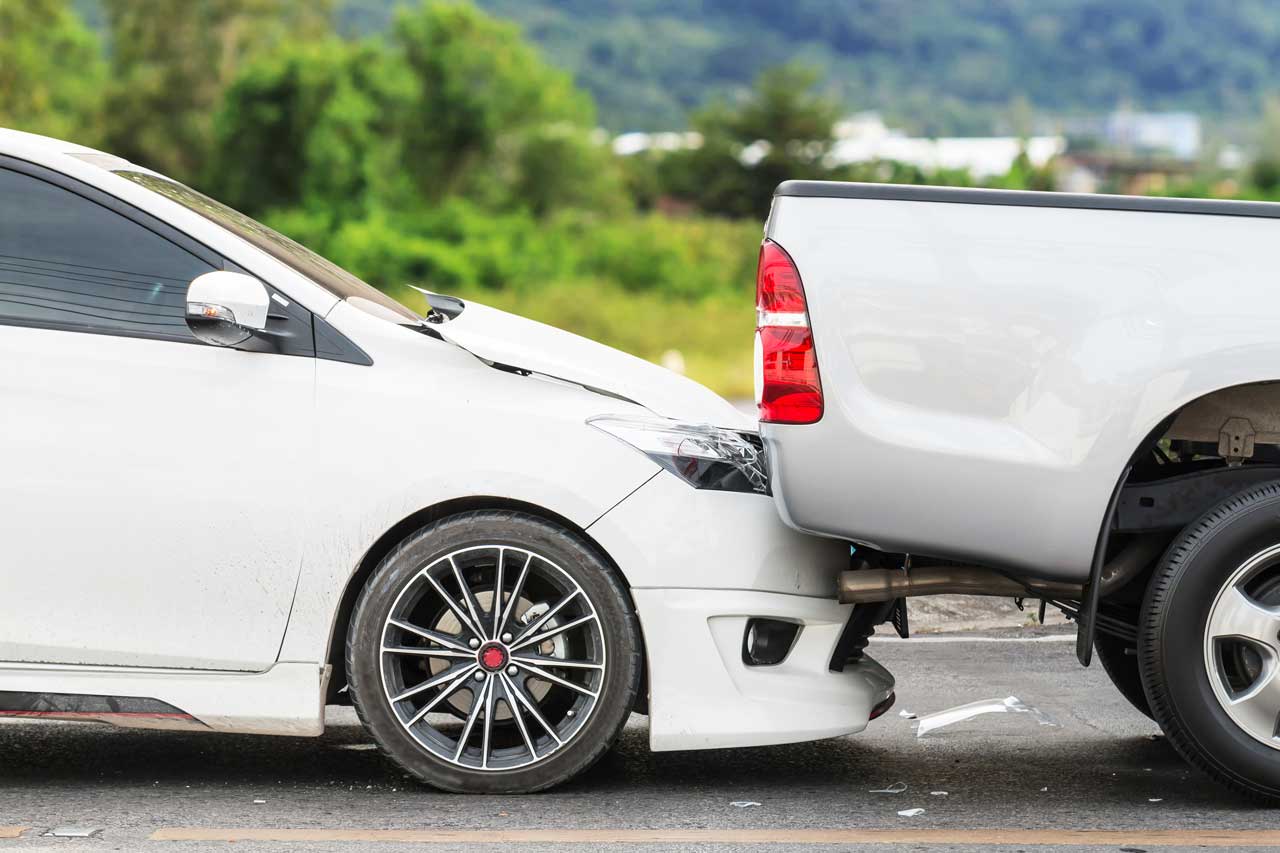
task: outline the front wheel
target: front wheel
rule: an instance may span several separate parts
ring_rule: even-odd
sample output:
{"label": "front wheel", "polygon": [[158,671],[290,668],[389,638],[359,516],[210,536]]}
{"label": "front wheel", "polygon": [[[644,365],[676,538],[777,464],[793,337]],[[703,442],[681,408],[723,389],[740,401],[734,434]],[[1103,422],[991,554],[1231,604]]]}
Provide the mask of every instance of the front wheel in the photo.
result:
{"label": "front wheel", "polygon": [[418,531],[380,563],[357,604],[347,644],[347,671],[354,707],[378,744],[398,764],[428,784],[451,791],[487,793],[531,792],[557,785],[589,767],[609,748],[633,708],[640,679],[640,632],[628,594],[598,554],[571,532],[537,517],[517,512],[483,511],[452,516]]}
{"label": "front wheel", "polygon": [[1280,484],[1272,483],[1246,491],[1223,502],[1186,528],[1172,543],[1148,587],[1139,632],[1138,653],[1143,681],[1154,718],[1183,757],[1229,787],[1261,798],[1280,799]]}

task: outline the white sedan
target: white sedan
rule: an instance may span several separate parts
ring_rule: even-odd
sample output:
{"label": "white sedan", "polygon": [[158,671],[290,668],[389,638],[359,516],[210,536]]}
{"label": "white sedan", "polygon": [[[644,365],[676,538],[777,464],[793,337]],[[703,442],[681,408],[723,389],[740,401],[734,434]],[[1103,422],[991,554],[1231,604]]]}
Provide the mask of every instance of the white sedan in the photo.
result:
{"label": "white sedan", "polygon": [[892,702],[892,679],[845,629],[852,608],[836,601],[836,577],[851,561],[848,543],[793,533],[776,516],[755,424],[703,387],[664,369],[570,334],[479,305],[433,294],[423,317],[288,239],[176,182],[108,154],[46,138],[0,129],[0,602],[0,714],[106,721],[117,725],[302,736],[322,733],[327,704],[351,702],[379,746],[410,773],[442,789],[480,792],[533,791],[570,779],[605,753],[632,711],[648,713],[652,749],[671,750],[786,743],[857,732]]}

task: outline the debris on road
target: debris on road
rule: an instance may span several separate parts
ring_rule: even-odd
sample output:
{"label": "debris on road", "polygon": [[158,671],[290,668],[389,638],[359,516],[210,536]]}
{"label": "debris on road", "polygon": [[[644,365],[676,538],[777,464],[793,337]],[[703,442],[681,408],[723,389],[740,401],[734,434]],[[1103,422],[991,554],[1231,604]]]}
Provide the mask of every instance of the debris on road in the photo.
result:
{"label": "debris on road", "polygon": [[906,791],[909,788],[905,782],[898,782],[880,789],[873,789],[869,790],[869,793],[875,793],[898,794]]}
{"label": "debris on road", "polygon": [[1001,699],[990,699],[973,702],[930,714],[921,717],[916,732],[917,739],[934,730],[968,720],[982,715],[994,713],[1027,713],[1036,718],[1040,725],[1057,727],[1058,723],[1036,707],[1027,705],[1014,695]]}
{"label": "debris on road", "polygon": [[904,709],[899,711],[899,717],[910,720],[917,719],[917,715],[913,712]]}
{"label": "debris on road", "polygon": [[730,803],[730,805],[737,808],[746,808],[760,806],[761,803],[754,801],[734,801]]}
{"label": "debris on road", "polygon": [[897,814],[903,817],[914,817],[925,813],[925,809],[917,807],[898,811]]}
{"label": "debris on road", "polygon": [[102,832],[102,828],[98,827],[90,827],[69,825],[53,828],[42,834],[47,837],[88,838],[93,837],[98,833]]}
{"label": "debris on road", "polygon": [[358,743],[354,744],[341,744],[337,746],[340,749],[355,751],[364,751],[375,750],[377,749],[376,744],[370,743]]}
{"label": "debris on road", "polygon": [[930,791],[931,796],[942,796],[944,797],[949,795],[949,792],[940,790],[938,791]]}
{"label": "debris on road", "polygon": [[266,803],[266,799],[254,799],[253,804],[257,805]]}

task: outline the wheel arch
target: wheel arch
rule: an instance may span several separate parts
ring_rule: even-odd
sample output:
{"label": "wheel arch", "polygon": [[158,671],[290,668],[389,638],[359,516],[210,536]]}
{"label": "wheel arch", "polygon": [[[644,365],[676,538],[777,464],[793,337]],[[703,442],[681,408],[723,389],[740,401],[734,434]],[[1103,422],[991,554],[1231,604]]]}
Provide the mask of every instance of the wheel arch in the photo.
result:
{"label": "wheel arch", "polygon": [[[331,625],[325,658],[331,669],[326,704],[347,704],[341,692],[347,684],[345,638],[350,626],[350,621],[361,592],[379,564],[398,544],[423,527],[444,518],[466,512],[485,510],[503,510],[523,512],[561,526],[577,535],[617,574],[635,609],[635,603],[626,574],[612,557],[584,528],[563,516],[536,504],[504,497],[478,495],[447,500],[419,510],[402,519],[383,533],[363,555],[346,583]],[[642,702],[647,695],[647,655],[641,655],[645,663],[640,694]],[[643,648],[644,640],[642,631],[641,642]]]}
{"label": "wheel arch", "polygon": [[1280,377],[1221,386],[1181,401],[1175,406],[1154,413],[1147,419],[1150,427],[1142,439],[1135,445],[1121,468],[1115,472],[1114,484],[1121,488],[1129,467],[1164,439],[1185,439],[1197,441],[1218,441],[1218,435],[1230,420],[1243,420],[1254,433],[1249,437],[1258,444],[1280,446]]}
{"label": "wheel arch", "polygon": [[1239,460],[1253,456],[1258,445],[1280,446],[1280,379],[1273,378],[1220,386],[1183,401],[1171,410],[1153,414],[1159,418],[1128,456],[1123,468],[1116,473],[1112,495],[1102,519],[1091,562],[1091,571],[1080,613],[1077,641],[1077,657],[1087,667],[1091,659],[1095,616],[1101,597],[1099,580],[1107,552],[1119,497],[1135,467],[1165,439],[1217,444],[1222,456]]}

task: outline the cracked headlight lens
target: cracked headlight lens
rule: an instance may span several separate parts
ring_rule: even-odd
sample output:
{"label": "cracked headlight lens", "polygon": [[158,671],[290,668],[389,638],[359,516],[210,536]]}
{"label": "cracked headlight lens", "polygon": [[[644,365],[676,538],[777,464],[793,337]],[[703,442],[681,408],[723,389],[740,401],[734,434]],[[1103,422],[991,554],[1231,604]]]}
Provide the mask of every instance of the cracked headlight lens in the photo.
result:
{"label": "cracked headlight lens", "polygon": [[660,418],[642,418],[615,416],[598,416],[587,419],[587,423],[628,444],[695,488],[763,494],[769,494],[769,480],[762,444],[758,434]]}

